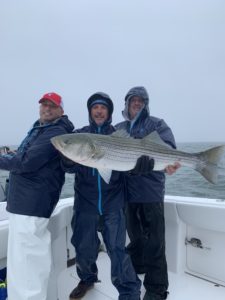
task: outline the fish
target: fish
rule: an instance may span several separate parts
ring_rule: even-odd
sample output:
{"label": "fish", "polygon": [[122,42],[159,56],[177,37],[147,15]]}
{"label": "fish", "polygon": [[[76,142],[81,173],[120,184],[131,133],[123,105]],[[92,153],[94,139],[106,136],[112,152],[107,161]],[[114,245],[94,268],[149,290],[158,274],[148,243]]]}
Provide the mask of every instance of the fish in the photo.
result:
{"label": "fish", "polygon": [[61,152],[66,157],[75,162],[88,167],[96,168],[103,179],[107,184],[110,181],[112,170],[121,171],[130,171],[135,167],[137,160],[140,156],[144,155],[154,159],[154,167],[153,171],[163,171],[168,165],[172,165],[179,162],[181,166],[189,167],[199,172],[205,179],[214,184],[218,183],[218,175],[219,163],[225,151],[225,145],[214,147],[201,152],[190,153],[174,149],[164,142],[156,131],[153,132],[141,139],[136,139],[132,137],[124,130],[118,130],[110,135],[106,135],[87,133],[76,133],[60,135],[51,138],[51,142],[57,150]]}

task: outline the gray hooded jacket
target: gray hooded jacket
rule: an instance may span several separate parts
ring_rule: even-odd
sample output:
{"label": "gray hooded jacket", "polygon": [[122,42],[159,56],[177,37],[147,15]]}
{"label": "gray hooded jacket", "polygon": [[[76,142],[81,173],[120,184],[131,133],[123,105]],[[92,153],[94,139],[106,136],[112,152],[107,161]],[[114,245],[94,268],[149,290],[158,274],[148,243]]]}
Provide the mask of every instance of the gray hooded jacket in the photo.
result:
{"label": "gray hooded jacket", "polygon": [[[170,145],[171,147],[176,148],[175,141],[174,137],[171,130],[168,126],[163,119],[155,118],[157,117],[150,116],[149,107],[149,97],[147,92],[144,87],[135,87],[130,89],[125,97],[125,108],[122,113],[126,121],[120,123],[115,126],[116,129],[125,129],[132,137],[141,139],[149,134],[154,131],[157,131],[163,141]],[[148,174],[143,176],[133,175],[128,175],[128,173],[126,177],[127,189],[127,201],[135,203],[160,202],[164,200],[165,188],[165,175],[163,171],[153,171]],[[129,103],[130,99],[135,96],[141,97],[144,101],[145,105],[138,115],[132,120],[130,120],[128,111]]]}

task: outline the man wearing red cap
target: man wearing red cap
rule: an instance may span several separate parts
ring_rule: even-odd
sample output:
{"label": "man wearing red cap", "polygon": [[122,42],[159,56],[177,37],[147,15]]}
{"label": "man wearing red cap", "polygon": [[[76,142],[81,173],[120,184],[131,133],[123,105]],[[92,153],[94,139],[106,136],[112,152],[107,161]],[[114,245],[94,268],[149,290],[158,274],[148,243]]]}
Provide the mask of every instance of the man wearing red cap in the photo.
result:
{"label": "man wearing red cap", "polygon": [[9,183],[7,199],[7,209],[9,213],[9,227],[7,269],[8,300],[47,300],[47,289],[51,263],[51,243],[50,234],[47,228],[49,219],[59,199],[61,189],[65,179],[64,172],[61,167],[59,154],[50,141],[52,137],[63,134],[72,132],[74,128],[72,124],[64,114],[61,96],[55,93],[47,93],[39,100],[40,106],[40,118],[36,121],[15,153],[11,152],[0,156],[0,169],[10,171]]}

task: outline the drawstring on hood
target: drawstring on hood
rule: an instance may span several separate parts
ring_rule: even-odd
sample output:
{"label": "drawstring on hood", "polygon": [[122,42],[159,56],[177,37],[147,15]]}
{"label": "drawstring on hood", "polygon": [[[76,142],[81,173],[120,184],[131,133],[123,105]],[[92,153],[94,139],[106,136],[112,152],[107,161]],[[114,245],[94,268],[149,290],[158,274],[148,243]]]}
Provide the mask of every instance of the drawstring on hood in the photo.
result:
{"label": "drawstring on hood", "polygon": [[129,103],[131,98],[135,96],[142,98],[144,102],[144,106],[143,108],[137,115],[133,121],[134,122],[137,120],[143,110],[145,110],[149,116],[149,96],[147,91],[144,87],[138,86],[136,87],[134,87],[129,90],[125,97],[125,107],[123,111],[122,110],[122,114],[125,119],[126,120],[131,121],[129,115]]}

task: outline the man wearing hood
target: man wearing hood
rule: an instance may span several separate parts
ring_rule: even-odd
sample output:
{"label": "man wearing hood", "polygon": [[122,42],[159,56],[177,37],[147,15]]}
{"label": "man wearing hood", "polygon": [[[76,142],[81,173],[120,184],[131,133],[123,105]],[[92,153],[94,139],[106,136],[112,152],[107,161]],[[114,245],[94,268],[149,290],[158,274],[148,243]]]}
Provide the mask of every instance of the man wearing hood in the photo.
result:
{"label": "man wearing hood", "polygon": [[20,145],[16,152],[12,152],[0,156],[0,169],[10,171],[7,199],[7,210],[9,213],[9,230],[8,243],[7,266],[7,278],[8,300],[47,300],[47,289],[51,266],[51,237],[47,227],[51,215],[59,199],[62,186],[65,180],[64,172],[61,167],[61,158],[58,152],[51,143],[50,139],[55,136],[72,132],[74,127],[65,114],[64,116],[63,104],[61,96],[55,93],[46,93],[39,101],[40,105],[39,112],[40,118],[35,122],[25,138]]}
{"label": "man wearing hood", "polygon": [[[123,211],[124,201],[124,176],[121,172],[113,171],[109,184],[105,183],[96,169],[77,164],[65,158],[63,160],[64,169],[70,173],[75,173],[75,192],[74,215],[72,221],[73,235],[71,241],[75,248],[76,254],[76,259],[77,273],[80,279],[78,286],[74,288],[70,295],[70,300],[80,299],[85,295],[88,290],[94,287],[94,283],[98,281],[98,271],[96,263],[100,244],[97,231],[100,217],[102,222],[102,234],[111,262],[111,279],[113,284],[117,289],[119,293],[119,300],[139,300],[141,283],[136,274],[129,256],[125,251],[125,242],[126,234],[125,219]],[[107,94],[100,92],[94,94],[88,99],[87,104],[89,115],[89,125],[75,131],[77,133],[85,132],[99,134],[108,135],[115,131],[114,127],[111,125],[113,109],[113,102]]]}
{"label": "man wearing hood", "polygon": [[[146,292],[143,300],[159,300],[167,298],[168,281],[167,266],[165,252],[165,232],[164,209],[165,177],[165,172],[172,174],[179,166],[179,164],[172,165],[161,171],[152,171],[154,164],[154,160],[143,155],[139,160],[138,164],[137,173],[133,172],[127,173],[126,177],[127,199],[126,215],[128,236],[129,234],[130,242],[127,248],[130,254],[135,269],[137,273],[145,273],[144,284]],[[163,141],[173,148],[176,148],[174,137],[171,130],[165,122],[161,119],[151,116],[149,112],[149,97],[145,87],[135,87],[130,89],[125,97],[125,107],[123,114],[125,121],[116,125],[116,129],[124,129],[129,133],[131,137],[142,139],[153,131],[157,131]]]}

